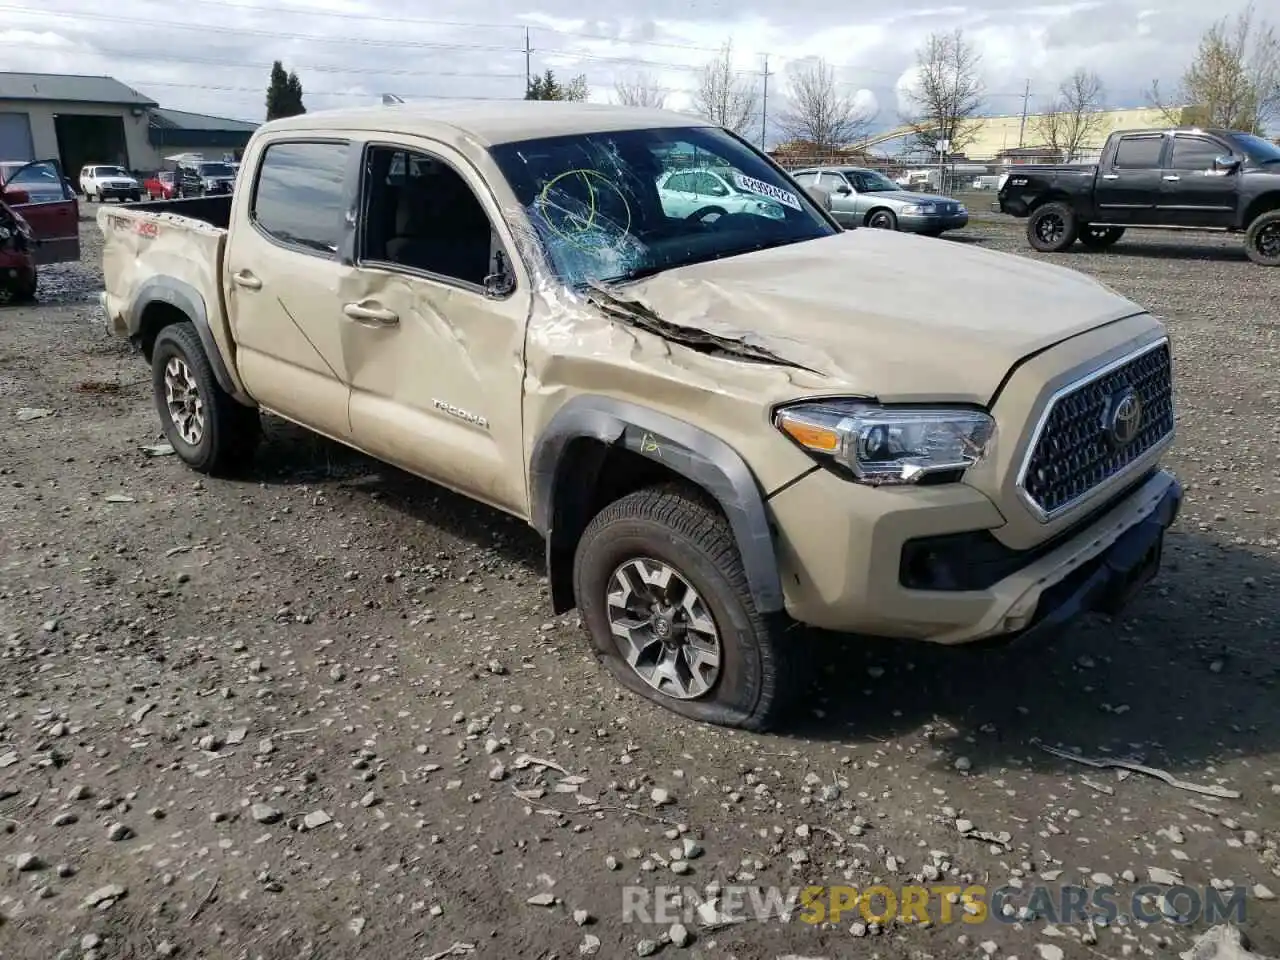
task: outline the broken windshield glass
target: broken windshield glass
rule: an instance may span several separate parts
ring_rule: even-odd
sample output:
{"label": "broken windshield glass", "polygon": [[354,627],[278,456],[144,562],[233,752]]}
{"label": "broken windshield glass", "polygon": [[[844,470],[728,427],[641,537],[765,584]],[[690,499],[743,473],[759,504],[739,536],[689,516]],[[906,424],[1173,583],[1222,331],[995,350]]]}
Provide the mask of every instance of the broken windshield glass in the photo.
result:
{"label": "broken windshield glass", "polygon": [[497,145],[490,150],[529,220],[558,279],[574,287],[651,275],[668,269],[760,249],[829,236],[836,232],[810,200],[752,148],[715,127],[671,127],[570,135]]}

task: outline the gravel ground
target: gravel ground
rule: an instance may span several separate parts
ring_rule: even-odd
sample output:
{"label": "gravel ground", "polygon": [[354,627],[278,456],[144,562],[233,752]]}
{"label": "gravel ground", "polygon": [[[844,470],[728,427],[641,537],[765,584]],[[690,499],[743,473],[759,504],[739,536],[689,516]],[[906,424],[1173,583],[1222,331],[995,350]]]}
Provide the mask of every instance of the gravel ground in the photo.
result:
{"label": "gravel ground", "polygon": [[[0,955],[7,957],[614,957],[929,957],[1068,958],[1176,955],[1207,923],[1083,923],[1047,913],[946,924],[932,900],[928,923],[867,924],[852,910],[837,925],[755,920],[732,925],[623,921],[623,887],[835,884],[1080,885],[1117,887],[1122,905],[1147,881],[1247,890],[1247,931],[1262,953],[1280,954],[1280,865],[1280,642],[1280,427],[1280,273],[1248,264],[1237,240],[1190,235],[1127,238],[1111,252],[1053,258],[1094,275],[1168,320],[1177,359],[1179,442],[1169,461],[1186,483],[1189,501],[1167,544],[1165,572],[1120,620],[1090,620],[1051,646],[977,651],[816,637],[821,676],[809,710],[786,734],[760,737],[689,724],[620,692],[594,662],[573,616],[550,617],[536,536],[516,522],[274,421],[252,481],[203,481],[173,458],[143,452],[160,438],[146,368],[94,323],[100,241],[86,222],[84,263],[46,271],[41,305],[0,312]],[[1049,753],[1041,745],[1142,761],[1185,781],[1239,791],[1238,799],[1199,795],[1138,772],[1091,768]],[[1019,225],[983,218],[954,240],[1027,254]]]}

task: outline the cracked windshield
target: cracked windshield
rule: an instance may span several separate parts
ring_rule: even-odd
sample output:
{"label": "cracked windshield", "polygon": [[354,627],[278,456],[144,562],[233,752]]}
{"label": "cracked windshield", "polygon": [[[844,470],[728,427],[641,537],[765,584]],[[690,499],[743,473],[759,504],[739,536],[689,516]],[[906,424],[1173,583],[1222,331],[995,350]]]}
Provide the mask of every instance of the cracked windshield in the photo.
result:
{"label": "cracked windshield", "polygon": [[1032,4],[601,2],[325,0],[0,0],[0,902],[0,960],[625,960],[1280,960],[1280,6],[1252,0]]}

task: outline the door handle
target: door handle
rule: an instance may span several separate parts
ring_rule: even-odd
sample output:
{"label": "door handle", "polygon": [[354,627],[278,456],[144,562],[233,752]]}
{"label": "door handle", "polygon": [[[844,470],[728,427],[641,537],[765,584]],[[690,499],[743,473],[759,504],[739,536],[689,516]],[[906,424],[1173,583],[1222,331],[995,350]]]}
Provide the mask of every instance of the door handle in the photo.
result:
{"label": "door handle", "polygon": [[1165,181],[1179,181],[1181,176],[1177,175],[1164,175],[1162,179]]}
{"label": "door handle", "polygon": [[399,323],[398,314],[386,308],[365,306],[359,303],[348,303],[342,308],[345,316],[355,321],[366,324],[381,326],[391,326]]}
{"label": "door handle", "polygon": [[239,286],[247,289],[254,290],[261,289],[263,285],[262,281],[250,272],[246,270],[242,270],[233,275],[233,281]]}
{"label": "door handle", "polygon": [[1119,174],[1104,174],[1102,178],[1106,180],[1114,180],[1119,179]]}

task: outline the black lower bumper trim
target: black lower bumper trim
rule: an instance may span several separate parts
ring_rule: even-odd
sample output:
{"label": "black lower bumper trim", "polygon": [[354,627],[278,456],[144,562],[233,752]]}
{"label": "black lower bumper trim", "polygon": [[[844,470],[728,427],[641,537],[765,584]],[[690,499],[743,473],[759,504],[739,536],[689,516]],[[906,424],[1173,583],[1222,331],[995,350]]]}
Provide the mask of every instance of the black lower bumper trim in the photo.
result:
{"label": "black lower bumper trim", "polygon": [[1031,623],[1023,630],[991,639],[990,643],[999,644],[1033,638],[1038,641],[1050,639],[1083,614],[1093,612],[1116,614],[1158,573],[1161,564],[1164,535],[1177,517],[1183,498],[1182,487],[1176,479],[1170,476],[1170,485],[1153,512],[1140,522],[1122,534],[1110,547],[1042,594]]}

